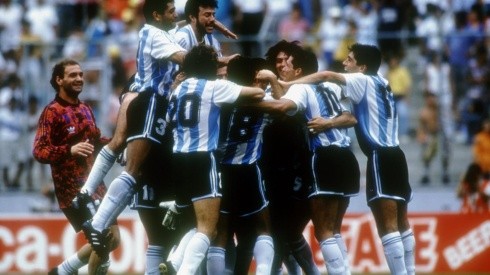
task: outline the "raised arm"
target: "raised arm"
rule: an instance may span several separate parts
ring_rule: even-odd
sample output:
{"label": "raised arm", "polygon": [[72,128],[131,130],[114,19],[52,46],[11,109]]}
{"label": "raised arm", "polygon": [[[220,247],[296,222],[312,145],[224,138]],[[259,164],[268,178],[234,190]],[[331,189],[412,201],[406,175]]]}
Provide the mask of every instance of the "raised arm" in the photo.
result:
{"label": "raised arm", "polygon": [[214,27],[224,35],[228,38],[235,39],[235,40],[238,39],[238,36],[230,30],[224,25],[220,22],[220,21],[216,20],[214,22]]}
{"label": "raised arm", "polygon": [[332,82],[341,85],[345,85],[346,81],[346,80],[343,74],[338,73],[331,71],[320,71],[300,78],[293,81],[287,82],[279,81],[280,85],[287,90],[291,85],[296,84],[310,84],[324,82]]}
{"label": "raised arm", "polygon": [[273,99],[279,99],[286,93],[286,89],[285,89],[280,85],[276,75],[271,71],[269,70],[265,70],[265,69],[259,71],[256,76],[256,79],[260,81],[264,81],[269,83],[271,87]]}

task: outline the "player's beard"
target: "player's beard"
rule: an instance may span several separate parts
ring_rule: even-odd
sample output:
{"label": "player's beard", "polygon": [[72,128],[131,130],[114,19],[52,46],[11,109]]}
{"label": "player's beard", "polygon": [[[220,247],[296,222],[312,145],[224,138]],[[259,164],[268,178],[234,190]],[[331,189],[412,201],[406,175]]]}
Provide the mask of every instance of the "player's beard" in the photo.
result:
{"label": "player's beard", "polygon": [[64,90],[67,96],[73,99],[78,99],[79,94],[82,92],[83,88],[83,83],[82,83],[80,89],[78,84],[77,87],[73,87],[74,85],[72,84],[64,85]]}

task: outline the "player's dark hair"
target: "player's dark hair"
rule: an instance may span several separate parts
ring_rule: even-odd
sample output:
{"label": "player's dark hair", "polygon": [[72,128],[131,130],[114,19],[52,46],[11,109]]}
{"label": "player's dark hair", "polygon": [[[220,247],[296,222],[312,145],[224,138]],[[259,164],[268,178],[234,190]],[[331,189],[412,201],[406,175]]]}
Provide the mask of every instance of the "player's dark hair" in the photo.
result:
{"label": "player's dark hair", "polygon": [[245,86],[251,86],[254,84],[255,76],[258,70],[265,68],[265,60],[261,58],[253,58],[247,57],[239,56],[229,61],[227,68],[227,79],[237,84]]}
{"label": "player's dark hair", "polygon": [[[294,41],[290,42],[285,40],[282,40],[277,43],[268,49],[268,50],[265,55],[268,68],[277,74],[275,66],[276,62],[276,58],[277,56],[280,52],[284,52],[286,55],[290,56],[296,51],[300,51],[303,49],[302,48],[299,41]],[[297,64],[293,58],[292,64],[295,69]]]}
{"label": "player's dark hair", "polygon": [[56,92],[57,94],[60,90],[60,88],[56,81],[57,76],[58,77],[63,78],[65,73],[65,69],[67,66],[76,65],[80,65],[78,62],[72,59],[65,59],[53,65],[51,80],[50,78],[50,83]]}
{"label": "player's dark hair", "polygon": [[190,23],[191,19],[190,18],[191,15],[197,18],[199,13],[199,7],[211,7],[216,9],[218,8],[218,4],[217,0],[187,0],[184,11],[186,22]]}
{"label": "player's dark hair", "polygon": [[169,3],[171,3],[175,1],[173,0],[145,0],[142,10],[146,23],[150,23],[154,22],[153,13],[155,10],[158,14],[162,13],[166,10],[168,2]]}
{"label": "player's dark hair", "polygon": [[292,48],[292,52],[291,55],[293,56],[292,65],[293,63],[293,68],[301,68],[302,70],[303,75],[306,75],[314,73],[318,71],[318,62],[317,57],[313,51],[309,49],[304,49],[299,46],[297,46]]}
{"label": "player's dark hair", "polygon": [[194,47],[187,53],[185,57],[182,65],[182,69],[188,77],[194,77],[202,79],[216,79],[216,75],[218,63],[218,58],[216,53],[214,49],[206,45],[199,45]]}
{"label": "player's dark hair", "polygon": [[382,58],[381,52],[377,47],[373,45],[369,45],[365,44],[356,43],[348,47],[348,50],[353,53],[358,65],[366,65],[367,69],[366,70],[366,75],[376,75],[378,71],[381,64]]}

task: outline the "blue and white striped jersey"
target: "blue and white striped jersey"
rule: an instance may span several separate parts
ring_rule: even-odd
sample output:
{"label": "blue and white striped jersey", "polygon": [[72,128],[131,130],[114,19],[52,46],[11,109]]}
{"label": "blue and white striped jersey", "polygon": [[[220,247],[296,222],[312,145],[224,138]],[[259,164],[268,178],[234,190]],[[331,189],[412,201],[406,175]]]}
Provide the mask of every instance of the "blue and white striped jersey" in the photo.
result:
{"label": "blue and white striped jersey", "polygon": [[[225,140],[223,142],[220,146],[220,148],[224,148],[221,163],[238,165],[241,164],[251,164],[255,162],[260,158],[262,151],[263,138],[262,137],[264,129],[270,121],[268,113],[258,112],[255,108],[241,107],[235,107],[232,111],[229,119],[227,127]],[[271,96],[266,96],[265,100],[272,100]]]}
{"label": "blue and white striped jersey", "polygon": [[[297,105],[297,110],[287,113],[292,116],[298,112],[304,112],[305,116],[308,121],[316,117],[322,117],[327,119],[336,117],[349,110],[345,102],[341,102],[341,87],[332,83],[326,82],[318,85],[308,84],[300,84],[292,85],[287,92],[282,98],[291,100]],[[309,135],[310,150],[314,152],[319,147],[324,147],[334,145],[341,147],[350,147],[350,139],[347,134],[347,129],[332,128],[323,132]]]}
{"label": "blue and white striped jersey", "polygon": [[145,24],[139,33],[139,42],[136,60],[136,70],[135,81],[138,87],[138,91],[141,92],[150,88],[159,94],[165,96],[169,94],[172,81],[172,74],[177,70],[177,65],[169,60],[170,56],[178,52],[185,51],[182,47],[178,45],[176,41],[172,35],[165,31],[148,24]]}
{"label": "blue and white striped jersey", "polygon": [[[193,47],[199,45],[199,42],[196,37],[191,25],[188,24],[183,27],[178,29],[175,36],[177,43],[185,49],[189,51]],[[211,34],[204,34],[204,44],[213,47],[219,57],[223,56],[222,55],[221,47],[219,41]]]}
{"label": "blue and white striped jersey", "polygon": [[345,73],[346,85],[344,90],[345,96],[350,98],[353,103],[353,112],[358,121],[357,125],[355,126],[357,138],[360,146],[364,153],[368,153],[377,148],[382,147],[394,147],[399,145],[398,134],[398,117],[393,96],[387,80],[380,75],[367,75],[360,73]]}
{"label": "blue and white striped jersey", "polygon": [[172,94],[167,115],[167,120],[173,127],[174,145],[173,152],[204,152],[216,150],[219,136],[221,106],[225,103],[234,103],[240,95],[242,86],[226,80],[209,80],[193,78],[188,78],[179,85]]}

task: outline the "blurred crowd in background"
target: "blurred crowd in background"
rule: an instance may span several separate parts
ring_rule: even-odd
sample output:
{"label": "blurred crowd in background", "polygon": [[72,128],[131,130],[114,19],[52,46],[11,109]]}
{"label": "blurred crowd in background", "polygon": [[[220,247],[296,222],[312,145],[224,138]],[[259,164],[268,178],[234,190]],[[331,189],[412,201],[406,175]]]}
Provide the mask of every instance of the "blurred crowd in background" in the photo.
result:
{"label": "blurred crowd in background", "polygon": [[[240,36],[237,41],[215,34],[222,44],[223,54],[240,53],[247,56],[263,56],[268,47],[283,39],[290,41],[296,40],[317,54],[321,69],[343,71],[342,62],[348,54],[347,46],[355,42],[378,45],[383,54],[385,62],[381,71],[389,80],[396,98],[400,122],[400,141],[416,140],[424,146],[430,146],[427,135],[443,135],[442,147],[455,141],[473,147],[473,140],[490,111],[490,67],[488,52],[490,41],[490,0],[218,0],[217,19]],[[0,190],[40,191],[43,183],[50,180],[49,169],[34,162],[31,153],[33,137],[39,115],[44,105],[55,96],[48,82],[51,65],[61,58],[70,57],[80,61],[85,72],[85,84],[81,99],[91,104],[104,134],[111,137],[118,108],[118,96],[127,79],[134,73],[139,28],[144,24],[141,8],[142,0],[0,0]],[[438,125],[428,130],[426,111],[430,109],[430,101],[423,100],[427,107],[413,104],[414,97],[427,99],[426,95],[435,95],[437,110],[432,118]],[[175,0],[178,14],[183,19],[185,0]],[[41,178],[32,179],[33,168],[36,172]]]}

